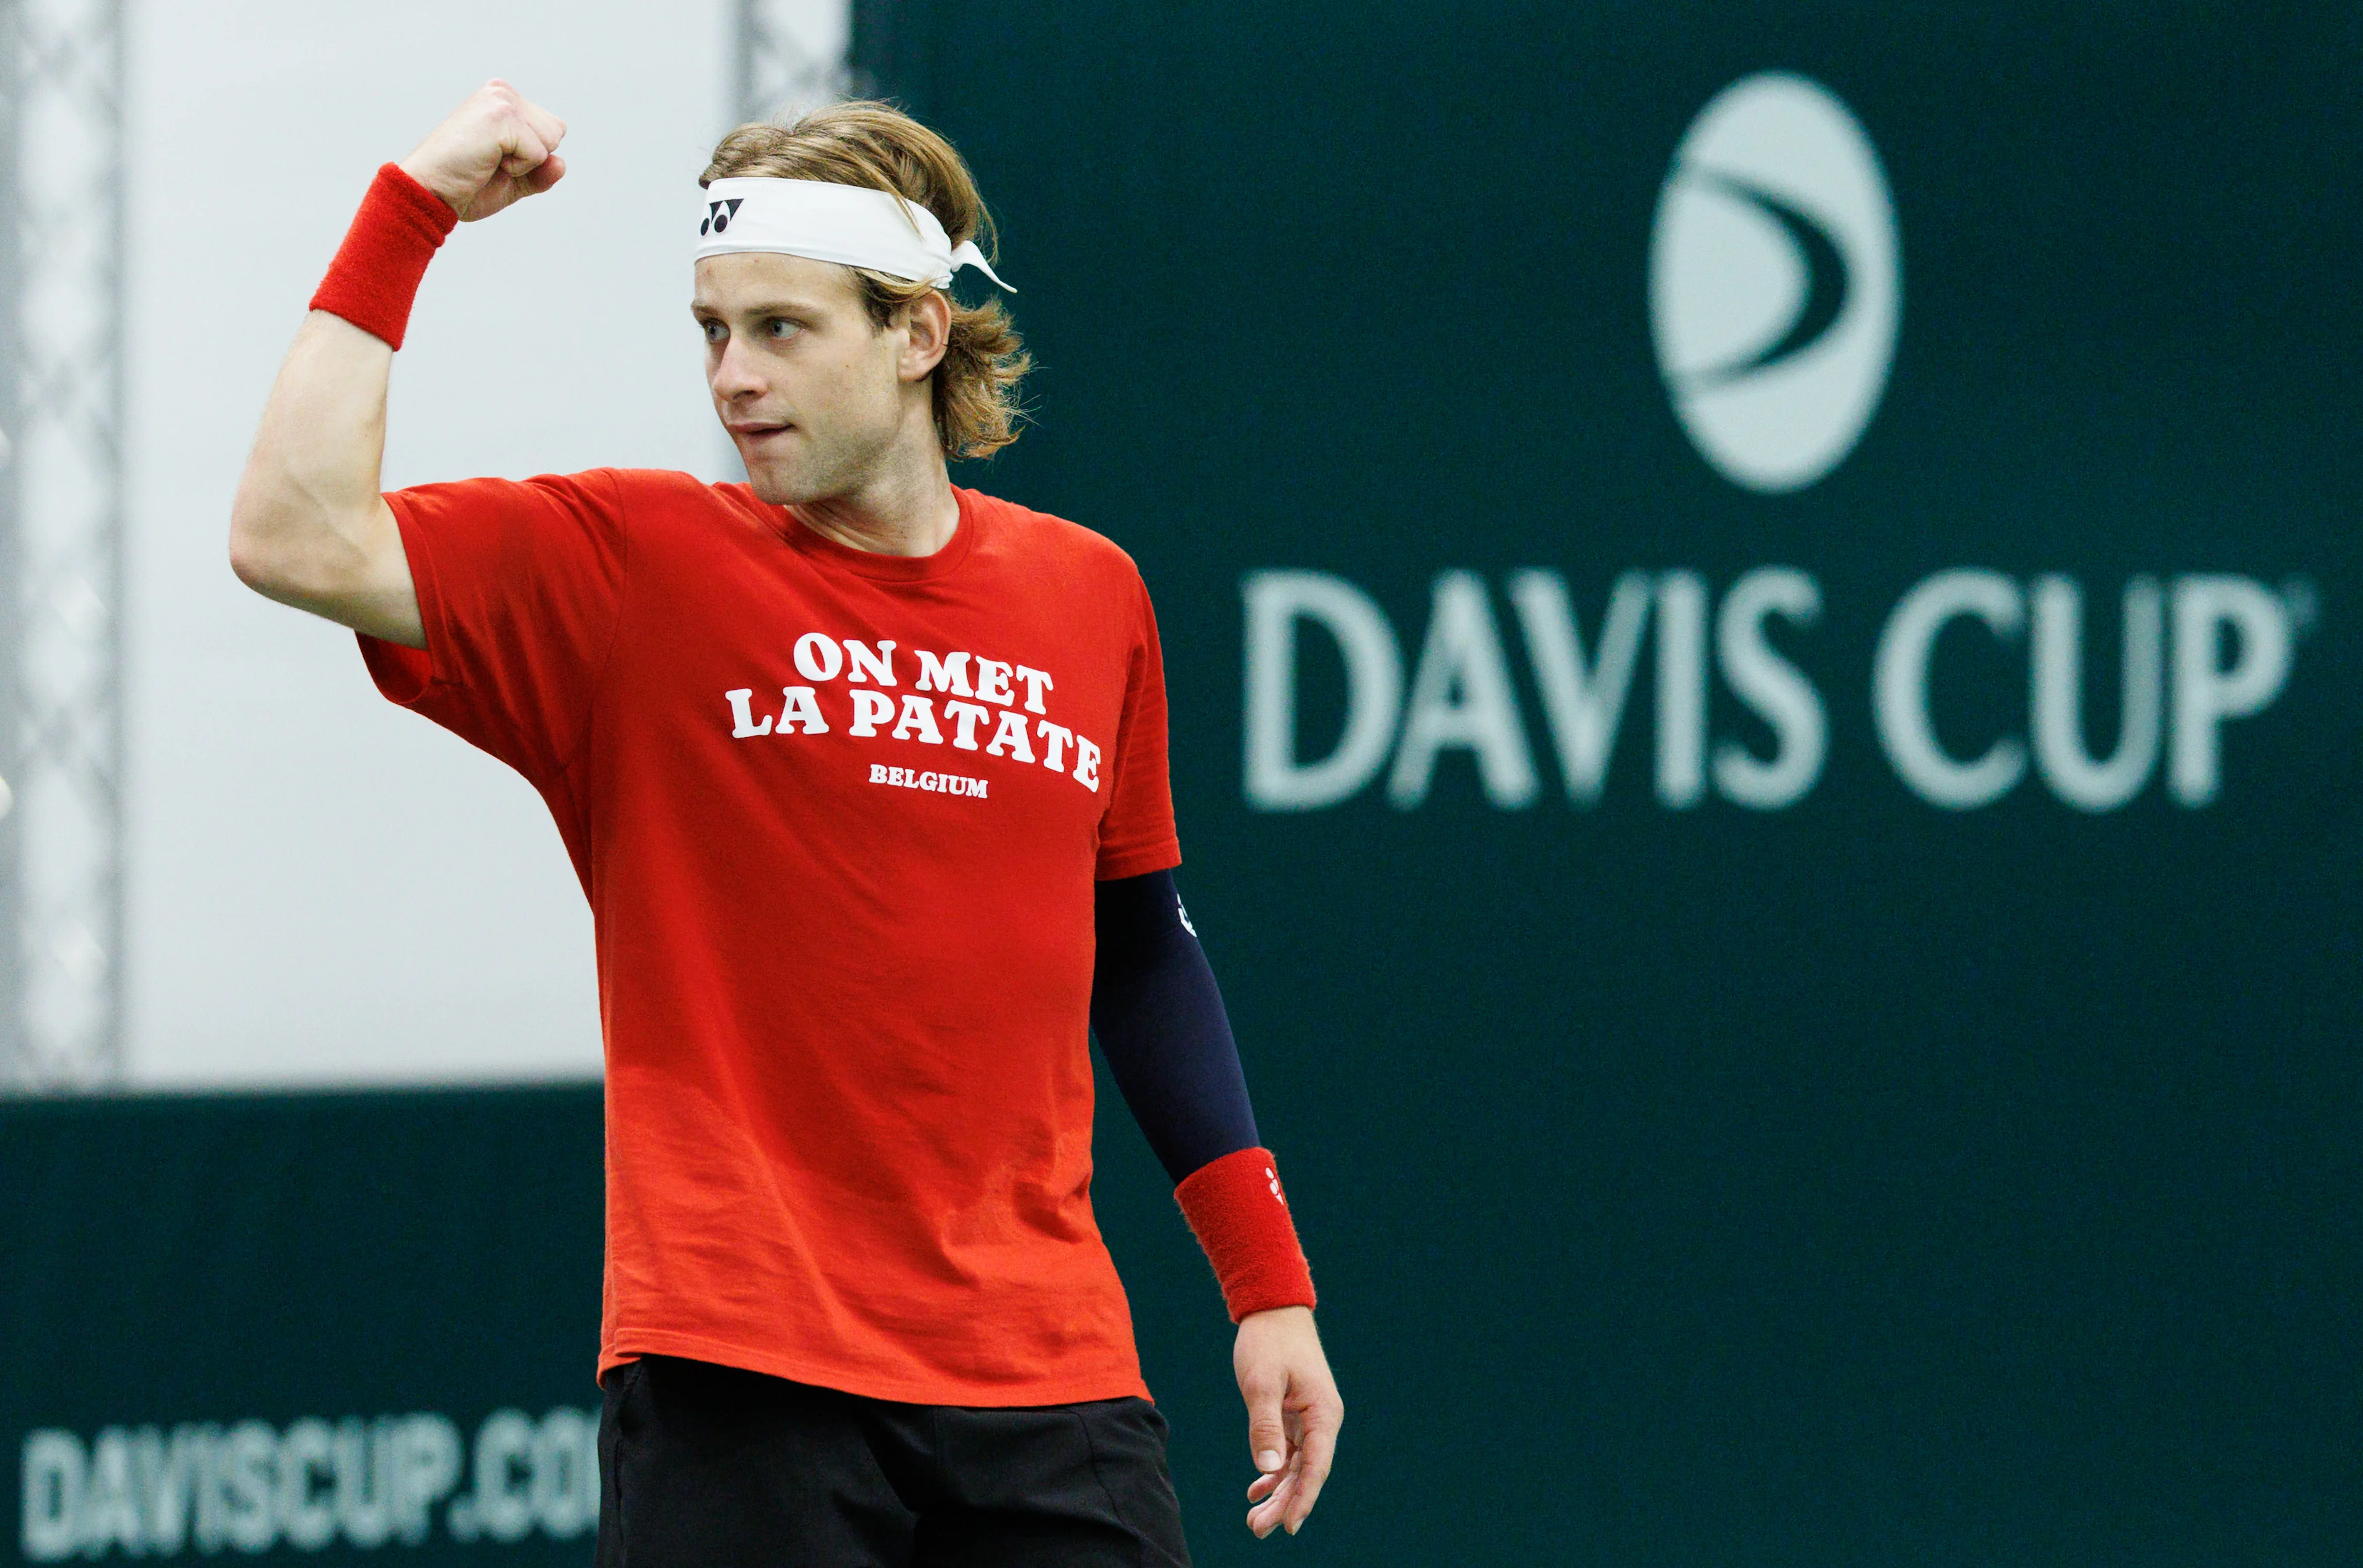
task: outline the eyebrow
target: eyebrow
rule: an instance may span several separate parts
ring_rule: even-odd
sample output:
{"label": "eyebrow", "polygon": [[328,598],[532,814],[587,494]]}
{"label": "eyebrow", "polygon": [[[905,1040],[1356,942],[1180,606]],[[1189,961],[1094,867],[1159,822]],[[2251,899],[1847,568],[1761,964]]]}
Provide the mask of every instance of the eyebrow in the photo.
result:
{"label": "eyebrow", "polygon": [[[816,314],[816,307],[812,301],[781,297],[759,301],[740,307],[735,314],[761,317],[786,316],[808,317]],[[707,300],[693,296],[690,306],[693,315],[707,315],[721,317],[734,314]]]}

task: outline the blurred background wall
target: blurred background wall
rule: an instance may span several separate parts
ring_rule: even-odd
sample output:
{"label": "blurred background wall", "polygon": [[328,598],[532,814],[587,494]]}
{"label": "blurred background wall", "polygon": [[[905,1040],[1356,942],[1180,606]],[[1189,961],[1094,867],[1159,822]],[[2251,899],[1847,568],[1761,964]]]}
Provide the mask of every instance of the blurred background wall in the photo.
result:
{"label": "blurred background wall", "polygon": [[598,1041],[587,909],[539,800],[505,769],[376,698],[348,633],[257,599],[227,573],[224,520],[258,411],[314,284],[376,164],[403,155],[477,84],[498,74],[569,120],[569,178],[550,198],[455,235],[429,276],[392,391],[385,484],[627,463],[721,473],[674,226],[708,147],[728,120],[727,5],[324,6],[264,3],[135,6],[129,12],[129,911],[128,1078],[147,1087],[596,1075]]}
{"label": "blurred background wall", "polygon": [[[1334,1562],[2344,1563],[2363,1534],[2363,1119],[2357,536],[2363,20],[2300,6],[1199,7],[868,0],[805,24],[963,148],[1000,216],[1015,314],[1041,363],[1026,439],[959,479],[1103,529],[1138,559],[1161,617],[1188,895],[1311,1248],[1350,1417],[1339,1478],[1294,1551]],[[221,560],[227,501],[268,379],[368,174],[494,72],[571,119],[567,184],[446,249],[396,371],[388,482],[638,462],[722,473],[682,305],[681,195],[739,93],[742,13],[724,6],[512,10],[139,6],[130,12],[129,1085],[271,1091],[0,1106],[10,1341],[28,1349],[0,1397],[22,1478],[0,1529],[30,1560],[211,1550],[578,1561],[597,1229],[597,1089],[450,1086],[596,1073],[587,923],[554,833],[520,782],[372,694],[347,637],[247,595]],[[1126,1281],[1201,1561],[1246,1561],[1239,1422],[1213,1287],[1123,1109],[1104,1093],[1095,1202]]]}

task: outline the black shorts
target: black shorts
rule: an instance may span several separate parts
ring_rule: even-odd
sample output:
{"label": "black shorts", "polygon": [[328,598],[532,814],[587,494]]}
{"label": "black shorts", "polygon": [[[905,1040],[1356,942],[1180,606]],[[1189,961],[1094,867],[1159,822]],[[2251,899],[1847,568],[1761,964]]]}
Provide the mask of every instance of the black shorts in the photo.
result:
{"label": "black shorts", "polygon": [[1132,1397],[1048,1407],[987,1408],[891,1403],[695,1361],[649,1355],[608,1373],[598,1440],[602,1490],[596,1568],[848,1568],[1008,1564],[1185,1568],[1189,1561],[1166,1459],[1166,1423],[1148,1401]]}

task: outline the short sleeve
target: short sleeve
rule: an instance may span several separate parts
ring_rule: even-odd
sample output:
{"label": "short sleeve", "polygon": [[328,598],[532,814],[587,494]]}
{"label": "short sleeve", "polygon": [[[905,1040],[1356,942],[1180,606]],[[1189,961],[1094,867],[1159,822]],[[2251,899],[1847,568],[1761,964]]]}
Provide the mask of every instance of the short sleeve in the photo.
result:
{"label": "short sleeve", "polygon": [[1137,621],[1110,787],[1111,798],[1103,816],[1095,874],[1098,880],[1112,881],[1173,868],[1181,860],[1170,794],[1167,743],[1167,702],[1158,628],[1147,590],[1135,575],[1133,583],[1137,603]]}
{"label": "short sleeve", "polygon": [[611,471],[518,481],[479,479],[390,492],[428,643],[423,651],[361,635],[361,651],[380,690],[388,699],[420,713],[513,766],[540,788],[564,772],[587,729],[595,690],[618,624],[627,547],[620,489]]}

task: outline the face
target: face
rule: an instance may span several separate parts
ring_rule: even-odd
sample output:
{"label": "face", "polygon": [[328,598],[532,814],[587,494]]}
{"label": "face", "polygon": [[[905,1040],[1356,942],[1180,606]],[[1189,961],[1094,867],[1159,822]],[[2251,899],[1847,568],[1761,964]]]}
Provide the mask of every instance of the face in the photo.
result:
{"label": "face", "polygon": [[902,444],[914,439],[914,413],[928,437],[926,380],[942,349],[927,342],[931,316],[926,309],[901,310],[888,328],[877,328],[863,302],[858,280],[843,266],[787,255],[740,252],[698,260],[692,311],[706,339],[706,374],[716,410],[744,461],[755,493],[771,504],[802,505],[852,494],[879,473]]}

